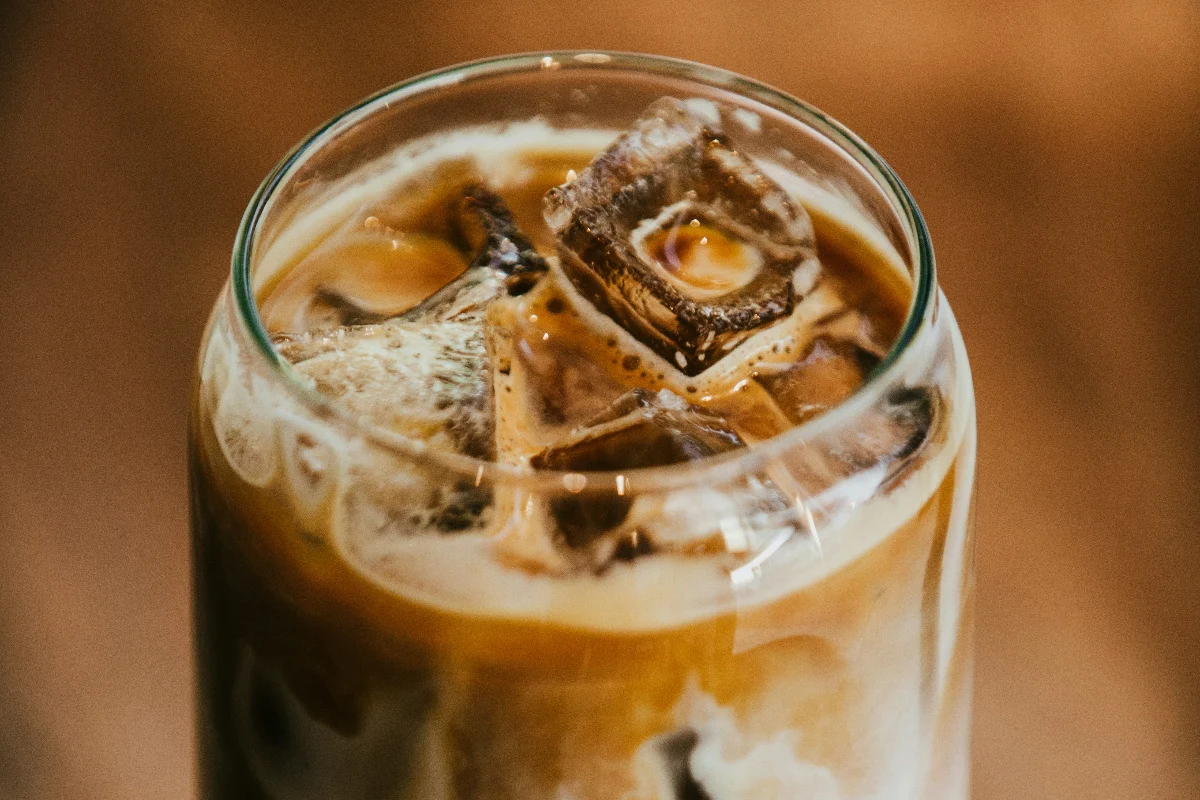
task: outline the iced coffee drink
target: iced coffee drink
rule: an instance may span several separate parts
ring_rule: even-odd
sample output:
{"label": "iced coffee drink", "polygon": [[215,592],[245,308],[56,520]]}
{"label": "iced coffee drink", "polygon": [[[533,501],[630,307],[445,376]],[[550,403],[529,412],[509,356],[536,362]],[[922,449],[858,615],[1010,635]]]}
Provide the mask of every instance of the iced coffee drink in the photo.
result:
{"label": "iced coffee drink", "polygon": [[270,800],[965,800],[971,657],[971,502],[975,452],[974,407],[967,361],[951,311],[937,292],[926,230],[902,184],[864,144],[816,111],[749,80],[682,62],[621,55],[567,53],[496,60],[448,70],[396,87],[337,118],[285,159],[256,195],[239,234],[230,284],[214,311],[200,359],[191,432],[201,798]]}

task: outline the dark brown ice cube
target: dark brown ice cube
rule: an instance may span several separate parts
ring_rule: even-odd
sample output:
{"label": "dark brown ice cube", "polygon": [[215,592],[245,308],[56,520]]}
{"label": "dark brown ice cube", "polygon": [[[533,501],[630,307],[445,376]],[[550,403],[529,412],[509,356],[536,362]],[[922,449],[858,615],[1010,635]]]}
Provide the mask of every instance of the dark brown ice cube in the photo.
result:
{"label": "dark brown ice cube", "polygon": [[576,437],[550,448],[533,458],[533,464],[536,468],[578,472],[613,471],[668,465],[698,459],[744,446],[740,438],[719,418],[686,403],[683,399],[668,391],[652,393],[642,389],[635,389],[616,400],[608,409],[584,426]]}
{"label": "dark brown ice cube", "polygon": [[[534,456],[531,463],[535,468],[575,472],[615,471],[668,465],[703,458],[744,446],[742,440],[719,418],[687,404],[683,399],[665,390],[655,394],[637,388],[620,398],[607,410],[578,431],[576,435]],[[620,525],[628,514],[632,502],[628,497],[590,496],[556,498],[549,504],[565,544],[574,549],[585,548],[593,544],[597,538]],[[636,540],[624,543],[634,556],[646,546]],[[622,543],[615,543],[620,553]]]}
{"label": "dark brown ice cube", "polygon": [[815,339],[801,359],[780,371],[772,372],[760,370],[758,380],[770,394],[790,421],[799,424],[837,405],[856,391],[879,362],[879,356],[855,342],[824,336]]}
{"label": "dark brown ice cube", "polygon": [[816,249],[812,223],[803,207],[732,146],[724,134],[691,112],[679,99],[663,98],[572,181],[548,192],[545,204],[546,221],[558,238],[564,270],[576,287],[597,307],[687,375],[698,375],[754,332],[790,314],[797,298],[794,277],[801,267],[815,265]]}

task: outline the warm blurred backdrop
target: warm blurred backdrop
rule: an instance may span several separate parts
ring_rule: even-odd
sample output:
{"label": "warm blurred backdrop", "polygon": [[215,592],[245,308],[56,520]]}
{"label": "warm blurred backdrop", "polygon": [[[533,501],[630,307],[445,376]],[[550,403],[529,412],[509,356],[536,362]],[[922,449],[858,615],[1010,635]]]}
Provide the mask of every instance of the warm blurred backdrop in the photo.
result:
{"label": "warm blurred backdrop", "polygon": [[225,278],[235,225],[256,184],[285,151],[321,121],[362,96],[423,70],[500,52],[570,47],[640,50],[690,58],[750,74],[813,102],[857,131],[889,160],[913,191],[934,233],[941,277],[973,355],[982,440],[978,509],[980,599],[974,757],[975,798],[1200,798],[1200,383],[1200,8],[1194,0],[1147,2],[903,0],[551,3],[529,0],[423,3],[348,0],[322,8],[291,2],[10,2],[0,5],[0,799],[156,800],[191,796],[191,709],[184,422],[192,360],[206,312]]}

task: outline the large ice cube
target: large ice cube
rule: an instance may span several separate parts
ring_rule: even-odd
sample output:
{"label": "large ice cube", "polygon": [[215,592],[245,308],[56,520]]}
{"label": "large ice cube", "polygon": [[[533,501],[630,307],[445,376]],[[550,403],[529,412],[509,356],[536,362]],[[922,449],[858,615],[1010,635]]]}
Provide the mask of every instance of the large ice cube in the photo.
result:
{"label": "large ice cube", "polygon": [[[873,474],[884,487],[900,474],[937,428],[941,397],[934,387],[915,385],[890,389],[874,404],[860,410],[851,424],[836,425],[793,455],[810,462],[803,482],[808,491],[819,492],[855,474]],[[796,362],[763,363],[756,365],[754,383],[761,387],[760,401],[772,405],[793,424],[800,424],[841,404],[862,387],[886,354],[869,319],[859,311],[845,308],[815,326],[812,339]]]}
{"label": "large ice cube", "polygon": [[[581,473],[629,470],[672,464],[698,459],[744,446],[739,437],[718,418],[691,407],[681,398],[666,390],[655,394],[636,389],[617,400],[613,405],[570,438],[535,456],[531,463],[537,468]],[[574,550],[592,548],[598,538],[618,527],[629,513],[633,498],[605,494],[597,496],[568,496],[550,500],[550,509],[564,543]],[[631,542],[611,542],[605,549],[630,550],[630,556],[646,551],[649,543],[631,534]]]}
{"label": "large ice cube", "polygon": [[796,276],[800,271],[811,272],[817,264],[813,226],[805,210],[733,146],[723,134],[673,98],[662,98],[575,179],[547,193],[545,220],[558,237],[564,270],[579,290],[598,308],[689,376],[701,373],[755,331],[791,313],[797,295]]}
{"label": "large ice cube", "polygon": [[381,322],[276,337],[277,350],[317,389],[368,421],[434,446],[482,458],[494,457],[494,416],[483,317],[490,303],[514,290],[522,291],[545,270],[545,263],[513,223],[500,198],[478,186],[467,193],[467,211],[477,216],[484,233],[471,266],[458,278],[404,314]]}
{"label": "large ice cube", "polygon": [[[629,561],[658,553],[702,557],[733,557],[728,566],[756,551],[769,539],[800,530],[793,505],[765,475],[747,475],[722,484],[663,491],[613,492],[612,484],[601,484],[575,494],[567,494],[547,500],[540,527],[559,544],[559,563],[575,569],[607,570],[614,562]],[[636,388],[565,440],[532,458],[534,467],[580,473],[599,471],[618,472],[697,460],[744,447],[743,441],[721,418],[690,404],[666,389],[655,394]]]}
{"label": "large ice cube", "polygon": [[276,338],[278,352],[317,390],[340,403],[345,409],[369,422],[438,448],[489,458],[494,448],[486,353],[481,325],[457,321],[422,324],[395,318],[381,323]]}

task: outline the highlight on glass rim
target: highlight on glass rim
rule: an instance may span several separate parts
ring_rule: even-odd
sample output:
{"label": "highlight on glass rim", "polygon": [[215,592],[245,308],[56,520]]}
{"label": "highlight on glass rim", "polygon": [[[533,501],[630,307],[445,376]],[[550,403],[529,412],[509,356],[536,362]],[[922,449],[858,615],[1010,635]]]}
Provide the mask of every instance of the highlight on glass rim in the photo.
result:
{"label": "highlight on glass rim", "polygon": [[368,800],[966,800],[973,614],[972,505],[976,442],[971,374],[953,313],[937,288],[929,233],[905,186],[868,146],[825,114],[754,80],[689,62],[630,54],[569,52],[513,56],[447,68],[386,90],[332,120],[283,160],[252,200],[235,243],[232,274],[204,333],[190,426],[201,800]]}

